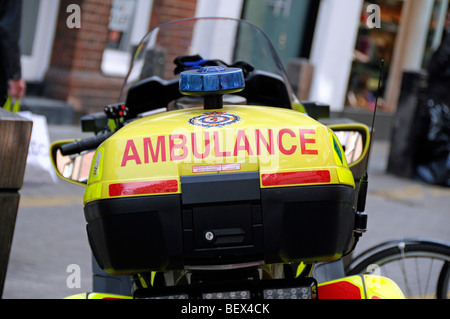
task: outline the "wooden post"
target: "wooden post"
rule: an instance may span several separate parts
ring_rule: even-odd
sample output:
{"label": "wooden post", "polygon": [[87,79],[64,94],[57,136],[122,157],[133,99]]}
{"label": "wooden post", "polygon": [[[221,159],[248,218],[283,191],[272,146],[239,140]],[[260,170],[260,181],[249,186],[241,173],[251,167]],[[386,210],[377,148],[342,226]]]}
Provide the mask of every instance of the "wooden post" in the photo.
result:
{"label": "wooden post", "polygon": [[19,190],[22,187],[32,127],[32,122],[14,113],[9,112],[0,107],[0,298],[2,297],[11,247],[20,197]]}

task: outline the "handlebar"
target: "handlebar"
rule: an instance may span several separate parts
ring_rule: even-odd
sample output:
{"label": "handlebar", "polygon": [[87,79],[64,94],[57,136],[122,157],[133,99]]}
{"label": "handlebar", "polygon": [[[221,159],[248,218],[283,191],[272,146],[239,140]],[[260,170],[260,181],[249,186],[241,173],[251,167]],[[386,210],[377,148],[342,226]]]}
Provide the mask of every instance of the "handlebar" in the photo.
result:
{"label": "handlebar", "polygon": [[111,136],[115,132],[109,132],[103,134],[92,137],[87,138],[63,145],[60,149],[62,155],[67,156],[65,155],[70,155],[97,148],[101,143]]}

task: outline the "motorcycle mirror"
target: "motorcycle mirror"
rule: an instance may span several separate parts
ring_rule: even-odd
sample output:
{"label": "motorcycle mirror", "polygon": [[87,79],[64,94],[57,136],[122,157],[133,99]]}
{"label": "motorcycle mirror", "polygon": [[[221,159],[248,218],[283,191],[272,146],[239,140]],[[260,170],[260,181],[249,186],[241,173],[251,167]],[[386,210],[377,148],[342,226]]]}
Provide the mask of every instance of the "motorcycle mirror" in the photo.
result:
{"label": "motorcycle mirror", "polygon": [[371,135],[368,127],[361,123],[349,121],[344,121],[340,123],[337,121],[333,121],[333,123],[323,123],[333,130],[336,136],[341,144],[345,154],[349,167],[352,172],[356,183],[360,180],[366,168],[366,164],[368,157],[370,142],[370,137]]}
{"label": "motorcycle mirror", "polygon": [[62,155],[60,150],[62,146],[75,141],[76,140],[67,140],[65,141],[58,141],[52,144],[50,149],[52,165],[58,177],[73,184],[81,186],[86,186],[88,179],[91,165],[95,150],[86,151],[79,154],[67,155],[66,156]]}
{"label": "motorcycle mirror", "polygon": [[355,164],[362,156],[363,152],[363,139],[361,134],[357,131],[334,131],[341,144],[348,164],[351,166]]}

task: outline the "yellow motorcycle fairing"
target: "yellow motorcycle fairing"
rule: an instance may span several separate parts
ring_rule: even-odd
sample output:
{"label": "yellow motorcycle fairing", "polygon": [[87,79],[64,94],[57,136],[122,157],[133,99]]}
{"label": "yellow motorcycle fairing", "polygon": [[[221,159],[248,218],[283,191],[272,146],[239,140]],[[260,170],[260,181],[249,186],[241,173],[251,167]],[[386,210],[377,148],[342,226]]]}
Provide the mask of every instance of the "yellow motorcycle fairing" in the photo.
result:
{"label": "yellow motorcycle fairing", "polygon": [[66,297],[66,298],[63,299],[132,299],[134,298],[130,296],[118,295],[114,294],[100,293],[91,292],[89,293],[82,293]]}
{"label": "yellow motorcycle fairing", "polygon": [[85,203],[100,199],[148,195],[181,194],[180,177],[190,175],[246,172],[259,171],[261,188],[324,184],[346,184],[354,187],[354,181],[339,142],[333,132],[324,125],[297,111],[270,107],[247,106],[239,105],[216,110],[205,110],[201,108],[184,109],[155,115],[139,119],[123,127],[99,147],[94,155],[87,187],[84,198]]}

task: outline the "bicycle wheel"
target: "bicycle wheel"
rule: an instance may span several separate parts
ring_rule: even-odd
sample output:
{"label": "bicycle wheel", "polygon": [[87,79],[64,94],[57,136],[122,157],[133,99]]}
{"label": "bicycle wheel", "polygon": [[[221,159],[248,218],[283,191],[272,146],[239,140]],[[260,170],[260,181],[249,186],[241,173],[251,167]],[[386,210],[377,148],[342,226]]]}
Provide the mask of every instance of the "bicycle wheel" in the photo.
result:
{"label": "bicycle wheel", "polygon": [[403,239],[386,242],[371,248],[352,260],[345,269],[346,275],[365,274],[369,273],[387,277],[395,281],[399,286],[407,298],[432,298],[447,299],[450,297],[449,292],[449,281],[450,271],[449,267],[450,259],[450,246],[446,243],[434,240],[424,239]]}
{"label": "bicycle wheel", "polygon": [[450,263],[446,262],[443,267],[438,281],[437,294],[437,298],[440,299],[450,299],[449,285],[450,273]]}

